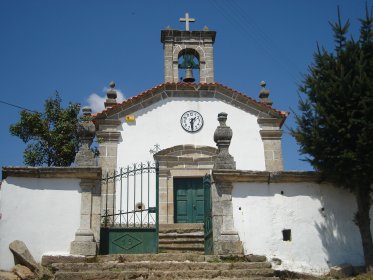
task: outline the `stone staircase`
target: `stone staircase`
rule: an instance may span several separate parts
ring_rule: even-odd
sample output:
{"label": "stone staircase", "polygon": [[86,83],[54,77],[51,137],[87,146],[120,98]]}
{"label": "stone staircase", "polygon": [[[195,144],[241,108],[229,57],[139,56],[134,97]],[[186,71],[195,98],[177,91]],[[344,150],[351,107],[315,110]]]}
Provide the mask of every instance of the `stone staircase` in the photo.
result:
{"label": "stone staircase", "polygon": [[161,224],[159,230],[159,251],[162,253],[189,253],[204,254],[204,233],[203,224]]}
{"label": "stone staircase", "polygon": [[116,279],[120,280],[129,279],[162,279],[166,280],[185,279],[222,279],[263,279],[279,279],[274,276],[274,271],[264,257],[258,256],[238,256],[234,257],[214,256],[206,256],[201,254],[189,253],[181,253],[177,254],[169,253],[161,253],[159,254],[115,255],[100,256],[94,257],[70,256],[44,256],[42,261],[43,265],[49,267],[54,273],[54,279],[59,280],[99,280]]}
{"label": "stone staircase", "polygon": [[135,279],[162,279],[166,280],[185,279],[227,279],[278,279],[275,275],[270,263],[262,256],[210,256],[204,255],[204,241],[203,224],[178,224],[174,225],[160,225],[159,240],[159,254],[105,255],[94,257],[72,256],[43,256],[42,264],[50,268],[53,272],[56,280],[97,280],[116,279],[120,280]]}

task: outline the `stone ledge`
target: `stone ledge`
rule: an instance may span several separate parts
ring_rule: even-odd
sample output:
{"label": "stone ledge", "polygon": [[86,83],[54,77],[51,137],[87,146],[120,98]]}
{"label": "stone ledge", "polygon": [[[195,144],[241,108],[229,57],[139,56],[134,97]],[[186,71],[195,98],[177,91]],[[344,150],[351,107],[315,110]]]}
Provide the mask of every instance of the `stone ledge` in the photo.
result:
{"label": "stone ledge", "polygon": [[314,182],[319,183],[321,182],[321,178],[318,172],[312,171],[279,171],[277,172],[259,171],[229,170],[213,170],[212,172],[213,178],[215,182],[262,182],[271,183],[294,182]]}
{"label": "stone ledge", "polygon": [[20,177],[43,178],[70,178],[91,179],[95,179],[99,180],[102,176],[102,172],[101,167],[2,167],[2,179],[9,177]]}

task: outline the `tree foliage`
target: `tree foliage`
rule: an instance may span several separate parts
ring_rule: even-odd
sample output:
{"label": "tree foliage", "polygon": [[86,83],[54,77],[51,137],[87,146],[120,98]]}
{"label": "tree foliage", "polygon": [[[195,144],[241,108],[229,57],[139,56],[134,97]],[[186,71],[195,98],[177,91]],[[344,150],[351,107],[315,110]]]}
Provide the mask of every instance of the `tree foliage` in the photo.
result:
{"label": "tree foliage", "polygon": [[330,24],[334,32],[335,46],[334,52],[329,52],[325,49],[318,46],[314,56],[314,61],[300,86],[301,98],[299,102],[299,109],[302,114],[296,115],[297,128],[290,130],[300,146],[300,153],[307,155],[307,159],[316,170],[320,172],[323,178],[340,186],[347,188],[355,194],[358,207],[355,217],[355,221],[359,228],[361,234],[365,260],[368,269],[373,270],[373,248],[370,230],[369,209],[370,211],[373,177],[373,47],[372,14],[366,6],[366,13],[364,18],[360,20],[360,32],[358,40],[347,36],[350,25],[349,21],[342,24],[338,10],[338,22]]}
{"label": "tree foliage", "polygon": [[80,104],[69,103],[68,108],[62,108],[60,95],[56,92],[54,96],[45,101],[43,114],[31,112],[24,110],[20,112],[20,121],[15,124],[10,126],[10,133],[15,136],[19,137],[23,142],[28,144],[24,152],[24,163],[33,166],[40,166],[44,165],[51,166],[68,166],[73,162],[79,146],[79,140],[77,134],[78,116],[80,109]]}

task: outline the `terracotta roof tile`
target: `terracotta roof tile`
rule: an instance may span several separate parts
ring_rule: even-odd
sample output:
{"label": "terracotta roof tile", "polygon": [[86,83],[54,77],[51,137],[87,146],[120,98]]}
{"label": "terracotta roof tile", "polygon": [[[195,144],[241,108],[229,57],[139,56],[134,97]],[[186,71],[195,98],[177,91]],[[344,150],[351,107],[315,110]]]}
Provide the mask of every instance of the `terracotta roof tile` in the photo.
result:
{"label": "terracotta roof tile", "polygon": [[227,90],[236,94],[253,104],[264,109],[271,111],[277,115],[283,118],[281,125],[283,124],[286,118],[289,114],[289,112],[281,111],[274,108],[266,104],[261,103],[250,97],[238,91],[224,85],[216,82],[212,83],[184,83],[186,82],[173,83],[167,82],[155,86],[141,93],[113,106],[106,108],[101,112],[92,115],[94,119],[103,118],[115,112],[122,107],[128,105],[134,104],[141,100],[148,95],[153,93],[159,89],[168,90],[212,90],[220,87],[221,88]]}

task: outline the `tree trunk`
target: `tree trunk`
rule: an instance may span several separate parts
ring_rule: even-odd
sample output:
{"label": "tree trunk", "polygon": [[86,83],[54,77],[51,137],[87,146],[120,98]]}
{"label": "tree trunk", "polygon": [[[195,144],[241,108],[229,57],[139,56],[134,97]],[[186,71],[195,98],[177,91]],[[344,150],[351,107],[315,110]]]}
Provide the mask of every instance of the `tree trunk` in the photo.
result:
{"label": "tree trunk", "polygon": [[370,210],[370,185],[366,186],[361,186],[357,188],[356,196],[357,202],[358,210],[356,214],[356,221],[359,228],[361,237],[364,255],[365,263],[366,268],[367,272],[373,272],[373,245],[372,236],[370,228],[370,218],[369,214]]}

